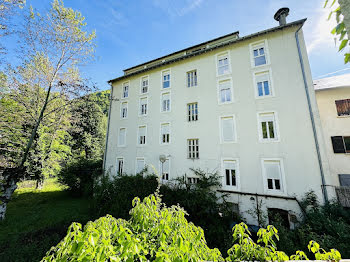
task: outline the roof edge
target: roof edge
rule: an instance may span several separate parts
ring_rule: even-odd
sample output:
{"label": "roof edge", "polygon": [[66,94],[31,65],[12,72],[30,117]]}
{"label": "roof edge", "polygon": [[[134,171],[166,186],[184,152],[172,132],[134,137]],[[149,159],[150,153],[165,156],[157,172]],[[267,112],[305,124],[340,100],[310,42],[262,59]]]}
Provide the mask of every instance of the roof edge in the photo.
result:
{"label": "roof edge", "polygon": [[[280,26],[274,27],[241,37],[229,42],[198,52],[195,54],[190,54],[183,57],[170,60],[162,64],[153,66],[136,72],[121,76],[107,81],[109,84],[115,81],[123,79],[143,72],[151,70],[155,68],[181,60],[191,57],[220,48],[229,45],[239,42],[265,34],[291,27],[299,25],[303,25],[306,22],[307,18],[305,18]],[[126,71],[158,60],[184,51],[216,40],[235,34],[240,31],[237,31],[230,34],[226,35],[192,46],[158,58],[152,60],[135,66],[122,71]]]}

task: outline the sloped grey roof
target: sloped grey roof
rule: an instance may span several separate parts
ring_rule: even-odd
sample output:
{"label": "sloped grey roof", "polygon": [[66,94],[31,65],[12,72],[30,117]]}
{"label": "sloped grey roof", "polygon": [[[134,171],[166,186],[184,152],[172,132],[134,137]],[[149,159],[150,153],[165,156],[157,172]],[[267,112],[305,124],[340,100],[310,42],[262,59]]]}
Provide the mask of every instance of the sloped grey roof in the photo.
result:
{"label": "sloped grey roof", "polygon": [[319,79],[313,80],[314,87],[315,91],[333,88],[346,87],[350,87],[350,74],[344,74],[342,75],[341,75],[330,77]]}

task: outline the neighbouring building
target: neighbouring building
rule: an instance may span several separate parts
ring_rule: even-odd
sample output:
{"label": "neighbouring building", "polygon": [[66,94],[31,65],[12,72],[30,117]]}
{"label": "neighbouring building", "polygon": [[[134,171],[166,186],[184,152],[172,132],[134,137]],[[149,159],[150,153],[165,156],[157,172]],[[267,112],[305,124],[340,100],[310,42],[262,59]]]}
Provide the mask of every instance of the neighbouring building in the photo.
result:
{"label": "neighbouring building", "polygon": [[326,149],[333,185],[336,186],[336,190],[339,201],[345,206],[350,207],[350,74],[343,75],[314,80],[314,86],[316,93],[316,97],[324,135]]}
{"label": "neighbouring building", "polygon": [[133,174],[140,172],[146,165],[156,167],[164,183],[187,173],[188,183],[195,183],[197,178],[191,175],[189,168],[199,168],[210,171],[218,171],[222,177],[222,187],[218,192],[228,192],[230,202],[250,224],[260,224],[262,217],[256,215],[257,208],[267,214],[279,212],[292,227],[301,212],[297,202],[310,190],[314,191],[321,202],[335,196],[334,188],[329,186],[331,181],[307,54],[301,27],[307,19],[286,23],[289,8],[281,8],[273,17],[280,22],[278,26],[246,36],[241,36],[236,32],[193,46],[124,70],[124,75],[109,81],[111,88],[111,101],[104,164],[104,168],[112,174],[124,173]]}

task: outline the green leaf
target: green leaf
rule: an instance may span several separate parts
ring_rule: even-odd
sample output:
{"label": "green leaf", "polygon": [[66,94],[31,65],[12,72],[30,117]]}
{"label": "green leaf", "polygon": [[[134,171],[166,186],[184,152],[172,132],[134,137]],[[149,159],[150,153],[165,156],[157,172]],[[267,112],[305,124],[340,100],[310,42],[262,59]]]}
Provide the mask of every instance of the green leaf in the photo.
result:
{"label": "green leaf", "polygon": [[349,40],[348,39],[344,39],[344,41],[343,39],[339,47],[339,51],[341,51],[347,44]]}

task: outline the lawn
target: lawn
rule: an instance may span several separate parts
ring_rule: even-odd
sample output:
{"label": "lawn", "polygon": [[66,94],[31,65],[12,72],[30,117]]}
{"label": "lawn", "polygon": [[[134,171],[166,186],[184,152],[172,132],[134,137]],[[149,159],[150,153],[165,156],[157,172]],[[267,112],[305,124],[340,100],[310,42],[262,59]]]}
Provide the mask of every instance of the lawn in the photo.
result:
{"label": "lawn", "polygon": [[69,193],[52,178],[46,181],[42,190],[35,190],[34,183],[26,182],[20,184],[14,195],[12,200],[9,204],[6,219],[0,223],[0,261],[39,261],[50,247],[57,244],[65,235],[68,227],[72,222],[76,222],[85,223],[94,218],[90,208],[91,199],[83,198],[75,198],[69,195]]}

